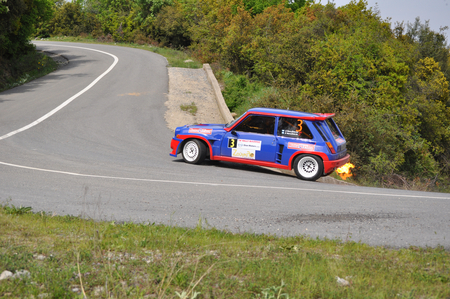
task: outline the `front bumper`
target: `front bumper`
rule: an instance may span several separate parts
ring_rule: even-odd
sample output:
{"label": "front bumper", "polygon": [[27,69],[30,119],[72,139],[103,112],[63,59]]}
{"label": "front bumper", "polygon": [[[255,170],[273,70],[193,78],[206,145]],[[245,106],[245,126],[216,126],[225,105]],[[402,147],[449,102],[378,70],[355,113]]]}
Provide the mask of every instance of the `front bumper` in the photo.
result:
{"label": "front bumper", "polygon": [[171,156],[176,157],[178,153],[178,147],[180,143],[183,140],[176,138],[172,138],[170,148],[171,146],[172,152],[170,154]]}

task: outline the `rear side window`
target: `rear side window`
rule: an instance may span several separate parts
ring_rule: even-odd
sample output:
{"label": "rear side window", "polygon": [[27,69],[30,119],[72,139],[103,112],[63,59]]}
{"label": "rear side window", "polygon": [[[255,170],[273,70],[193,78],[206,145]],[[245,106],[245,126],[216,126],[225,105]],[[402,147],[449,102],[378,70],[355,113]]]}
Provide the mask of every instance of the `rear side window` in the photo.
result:
{"label": "rear side window", "polygon": [[278,136],[294,138],[309,139],[313,139],[313,136],[305,121],[295,118],[280,117],[279,119],[277,132]]}
{"label": "rear side window", "polygon": [[328,126],[329,127],[334,139],[336,140],[337,139],[341,137],[340,133],[333,119],[329,118],[331,119],[326,119],[326,122]]}
{"label": "rear side window", "polygon": [[324,133],[323,134],[322,130],[316,122],[312,123],[314,124],[314,126],[321,136],[326,143],[328,140],[328,139]]}

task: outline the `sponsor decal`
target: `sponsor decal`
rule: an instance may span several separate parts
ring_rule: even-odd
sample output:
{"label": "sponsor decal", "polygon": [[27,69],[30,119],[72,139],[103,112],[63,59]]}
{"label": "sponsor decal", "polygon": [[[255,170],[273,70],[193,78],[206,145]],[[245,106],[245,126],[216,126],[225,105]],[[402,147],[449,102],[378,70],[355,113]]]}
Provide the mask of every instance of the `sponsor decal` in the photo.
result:
{"label": "sponsor decal", "polygon": [[229,138],[228,141],[228,147],[231,148],[248,149],[252,150],[256,150],[260,151],[261,149],[261,141],[255,140],[237,139],[233,138]]}
{"label": "sponsor decal", "polygon": [[252,140],[238,139],[237,148],[246,149],[258,150],[259,152],[261,149],[261,141],[256,140]]}
{"label": "sponsor decal", "polygon": [[338,143],[342,143],[346,141],[344,139],[339,137],[339,138],[336,139],[337,144]]}
{"label": "sponsor decal", "polygon": [[189,128],[189,133],[200,134],[211,135],[212,133],[212,129],[195,128]]}
{"label": "sponsor decal", "polygon": [[298,132],[294,130],[282,130],[282,135],[288,135],[299,136],[299,132]]}
{"label": "sponsor decal", "polygon": [[306,144],[300,143],[288,142],[288,149],[305,150],[314,151],[315,149],[315,144]]}
{"label": "sponsor decal", "polygon": [[251,159],[255,159],[255,150],[246,150],[235,148],[233,148],[232,151],[232,157],[242,158]]}

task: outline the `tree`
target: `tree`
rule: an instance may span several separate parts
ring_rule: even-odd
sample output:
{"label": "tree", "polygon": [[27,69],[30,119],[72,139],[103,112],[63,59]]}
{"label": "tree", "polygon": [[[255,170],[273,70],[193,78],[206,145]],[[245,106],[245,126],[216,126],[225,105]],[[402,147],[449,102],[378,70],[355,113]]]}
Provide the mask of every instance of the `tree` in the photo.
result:
{"label": "tree", "polygon": [[6,2],[2,1],[0,4],[0,56],[8,59],[20,56],[34,48],[29,40],[33,33],[38,22],[50,19],[52,14],[52,2],[49,0],[9,0]]}
{"label": "tree", "polygon": [[176,48],[182,48],[190,46],[191,40],[189,34],[189,23],[186,19],[181,10],[181,6],[178,4],[170,6],[164,6],[153,22],[153,26],[152,35],[161,45],[166,46],[170,46]]}
{"label": "tree", "polygon": [[446,77],[447,81],[450,81],[450,63],[449,65],[450,53],[446,41],[445,32],[449,27],[442,27],[439,32],[432,31],[429,26],[429,20],[422,24],[418,16],[413,24],[409,23],[408,22],[406,36],[409,38],[408,41],[412,42],[416,45],[415,49],[417,57],[417,60],[429,57],[433,58],[439,65],[441,70]]}
{"label": "tree", "polygon": [[146,18],[150,17],[151,18],[155,18],[156,16],[164,6],[170,5],[174,4],[172,0],[136,0],[136,2],[140,9],[138,14],[140,23],[141,22],[143,22]]}

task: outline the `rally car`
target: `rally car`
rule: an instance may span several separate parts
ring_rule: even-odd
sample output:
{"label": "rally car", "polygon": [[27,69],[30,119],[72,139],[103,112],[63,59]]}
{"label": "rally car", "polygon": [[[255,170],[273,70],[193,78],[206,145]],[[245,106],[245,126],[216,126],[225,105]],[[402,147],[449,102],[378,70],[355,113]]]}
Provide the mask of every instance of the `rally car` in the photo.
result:
{"label": "rally car", "polygon": [[333,119],[334,114],[316,114],[287,110],[263,108],[252,108],[229,124],[211,124],[187,125],[176,128],[174,137],[171,142],[172,151],[170,155],[175,157],[181,153],[185,163],[200,164],[206,159],[248,164],[289,170],[293,169],[299,179],[313,181],[332,172],[349,161],[349,156],[346,149],[346,140]]}

